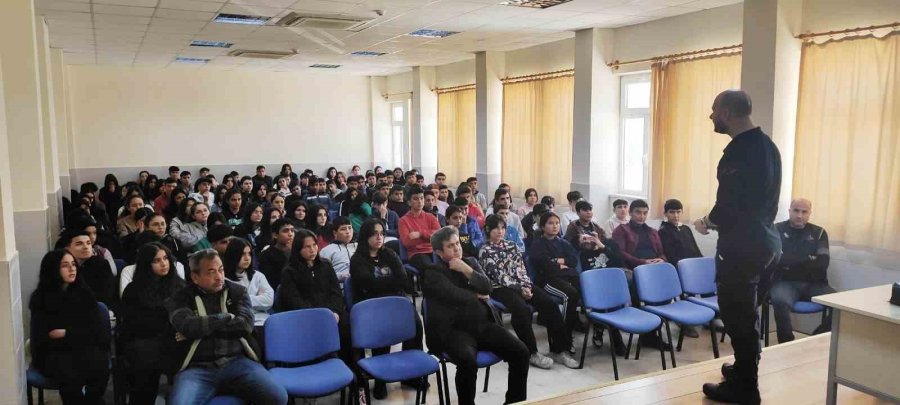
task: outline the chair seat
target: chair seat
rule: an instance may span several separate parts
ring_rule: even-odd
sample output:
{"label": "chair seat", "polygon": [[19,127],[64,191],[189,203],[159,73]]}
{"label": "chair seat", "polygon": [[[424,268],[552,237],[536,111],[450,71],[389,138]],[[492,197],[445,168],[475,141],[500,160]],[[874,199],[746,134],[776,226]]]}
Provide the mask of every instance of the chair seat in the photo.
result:
{"label": "chair seat", "polygon": [[232,396],[215,396],[207,405],[243,405],[246,403],[242,399]]}
{"label": "chair seat", "polygon": [[687,301],[709,308],[718,313],[720,312],[719,308],[718,299],[718,295],[708,297],[688,297]]}
{"label": "chair seat", "polygon": [[645,306],[641,308],[658,316],[675,322],[682,325],[692,326],[707,324],[715,318],[715,313],[712,309],[683,300],[668,304],[659,306]]}
{"label": "chair seat", "polygon": [[47,377],[34,367],[29,364],[26,374],[27,383],[33,387],[43,389],[58,389],[56,382]]}
{"label": "chair seat", "polygon": [[825,307],[817,303],[812,302],[808,301],[798,301],[794,303],[792,308],[792,312],[800,314],[805,314],[818,313],[824,311]]}
{"label": "chair seat", "polygon": [[388,382],[396,382],[429,375],[438,371],[439,367],[438,361],[431,356],[424,352],[419,350],[406,350],[362,359],[357,362],[359,366],[374,378]]}
{"label": "chair seat", "polygon": [[588,313],[588,316],[591,320],[605,324],[624,332],[641,334],[650,332],[656,330],[661,324],[661,320],[657,315],[632,307],[625,307],[616,311],[607,313],[593,312]]}
{"label": "chair seat", "polygon": [[327,395],[337,391],[349,385],[354,379],[353,372],[339,359],[333,358],[312,365],[293,368],[273,368],[269,370],[274,380],[279,384],[284,387],[290,396],[306,398],[314,398]]}
{"label": "chair seat", "polygon": [[410,272],[418,276],[420,273],[418,269],[413,266],[409,264],[404,264],[404,266],[403,266],[405,271]]}
{"label": "chair seat", "polygon": [[[488,351],[478,351],[476,354],[476,363],[478,368],[483,368],[491,366],[500,362],[501,360],[497,355],[492,352]],[[442,353],[442,357],[448,362],[453,363],[453,359],[446,353]]]}

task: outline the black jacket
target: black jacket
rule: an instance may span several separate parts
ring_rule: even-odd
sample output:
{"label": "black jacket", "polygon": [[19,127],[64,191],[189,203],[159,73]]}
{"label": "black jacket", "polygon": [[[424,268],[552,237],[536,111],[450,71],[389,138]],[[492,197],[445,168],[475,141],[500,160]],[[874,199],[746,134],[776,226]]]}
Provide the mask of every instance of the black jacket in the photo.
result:
{"label": "black jacket", "polygon": [[79,265],[79,276],[82,277],[92,292],[97,301],[102,302],[115,312],[118,303],[117,299],[118,297],[116,285],[116,280],[108,261],[101,256],[93,256]]}
{"label": "black jacket", "polygon": [[724,261],[734,261],[746,264],[739,266],[724,266],[730,273],[717,272],[717,282],[755,282],[760,280],[760,273],[775,257],[781,249],[781,243],[773,222],[778,210],[781,181],[781,158],[779,150],[770,138],[757,127],[735,136],[725,149],[717,168],[718,187],[715,204],[708,217],[719,232],[717,247],[718,253]]}
{"label": "black jacket", "polygon": [[278,249],[274,244],[274,243],[258,255],[259,271],[263,273],[272,288],[277,290],[281,282],[281,278],[284,270],[288,262],[288,254]]}
{"label": "black jacket", "polygon": [[692,230],[686,225],[677,226],[667,221],[663,221],[660,226],[659,235],[662,243],[665,256],[669,263],[677,267],[678,262],[682,259],[701,257],[702,255],[694,237]]}
{"label": "black jacket", "polygon": [[439,259],[428,267],[424,280],[423,291],[427,304],[425,324],[427,344],[431,352],[441,352],[445,346],[445,339],[452,330],[463,330],[476,335],[484,326],[496,321],[496,316],[488,304],[478,299],[477,294],[488,295],[492,290],[492,284],[475,259],[467,257],[463,259],[474,271],[470,279],[466,279],[464,275],[449,268],[447,263]]}
{"label": "black jacket", "polygon": [[334,270],[330,263],[323,261],[317,257],[311,268],[304,262],[295,267],[290,265],[283,270],[278,302],[275,303],[277,312],[311,308],[326,308],[339,315],[341,319],[347,318],[342,291],[340,287]]}
{"label": "black jacket", "polygon": [[796,229],[791,227],[788,221],[776,224],[782,242],[783,254],[779,263],[778,277],[783,280],[812,282],[817,281],[827,282],[827,271],[830,261],[829,241],[827,233],[823,228],[809,223],[802,229]]}
{"label": "black jacket", "polygon": [[359,250],[353,255],[350,261],[350,275],[352,280],[353,298],[357,302],[372,298],[387,296],[401,296],[410,288],[408,276],[398,255],[388,248],[382,248],[379,252],[377,257],[373,258]]}
{"label": "black jacket", "polygon": [[[57,367],[73,367],[78,368],[79,364],[63,364],[52,360],[56,354],[108,353],[110,340],[110,326],[101,315],[97,302],[89,289],[83,286],[73,286],[64,291],[63,290],[34,295],[30,304],[31,320],[32,363],[39,370],[49,375],[68,375],[72,373],[55,369]],[[65,337],[58,339],[50,339],[49,332],[55,329],[66,329]]]}
{"label": "black jacket", "polygon": [[[535,284],[542,286],[546,284],[550,278],[559,275],[574,277],[578,276],[577,268],[579,261],[579,257],[575,249],[572,245],[562,238],[556,237],[549,239],[536,234],[529,248],[528,252],[530,265],[533,265],[536,276]],[[558,258],[564,258],[567,269],[562,269],[556,260]]]}

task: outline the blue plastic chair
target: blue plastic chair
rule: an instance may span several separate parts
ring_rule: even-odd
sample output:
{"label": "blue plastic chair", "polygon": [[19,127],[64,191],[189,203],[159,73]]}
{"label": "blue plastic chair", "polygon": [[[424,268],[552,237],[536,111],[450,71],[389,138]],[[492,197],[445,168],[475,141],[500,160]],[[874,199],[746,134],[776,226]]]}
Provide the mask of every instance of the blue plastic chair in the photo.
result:
{"label": "blue plastic chair", "polygon": [[117,274],[121,274],[122,270],[126,267],[126,262],[122,259],[114,259],[114,262],[116,266]]}
{"label": "blue plastic chair", "polygon": [[277,383],[285,388],[290,398],[317,398],[340,391],[342,404],[345,399],[345,389],[353,383],[354,379],[353,373],[342,360],[334,357],[334,353],[340,350],[340,340],[338,327],[333,314],[330,310],[322,308],[315,308],[283,312],[272,315],[265,322],[265,357],[267,362],[277,364],[268,371]]}
{"label": "blue plastic chair", "polygon": [[[629,306],[631,298],[626,277],[624,271],[618,268],[608,268],[584,271],[580,277],[583,294],[583,301],[587,318],[593,323],[602,325],[610,329],[610,335],[623,331],[631,334],[643,334],[654,332],[661,338],[661,329],[662,321],[659,316],[640,309]],[[587,345],[591,333],[594,328],[589,328],[585,334],[579,368],[583,368]],[[610,353],[612,358],[615,380],[619,379],[614,343],[610,343]],[[659,348],[663,371],[667,368],[663,349]],[[634,359],[638,359],[640,348],[639,344]],[[631,337],[630,336],[628,351],[630,352]]]}
{"label": "blue plastic chair", "polygon": [[[489,351],[478,351],[476,354],[476,362],[477,368],[485,368],[485,376],[483,392],[488,392],[490,373],[490,367],[502,361],[497,355]],[[446,364],[449,362],[454,363],[453,359],[446,353],[437,354],[441,365],[441,371],[438,376],[439,381],[443,377],[443,386],[447,388],[444,391],[445,399],[441,399],[450,405],[450,394],[448,376]],[[427,318],[427,301],[423,299],[421,308],[423,320]],[[499,301],[491,300],[493,302],[502,305]],[[506,311],[505,305],[502,311]]]}
{"label": "blue plastic chair", "polygon": [[[712,324],[716,314],[714,310],[685,300],[677,300],[684,293],[676,269],[670,263],[657,263],[638,266],[634,271],[634,276],[639,298],[644,304],[642,308],[663,318],[670,346],[672,342],[669,324],[669,320],[684,326],[709,325],[715,359],[719,357],[718,344],[714,325]],[[683,339],[683,328],[679,335],[677,350],[681,350]],[[670,350],[673,367],[676,367],[674,348]]]}
{"label": "blue plastic chair", "polygon": [[[826,322],[829,311],[827,307],[810,301],[796,301],[791,309],[791,313],[804,314],[809,314],[822,313],[822,323]],[[769,344],[770,313],[769,308],[771,304],[769,296],[764,301],[762,308],[761,327],[761,337],[764,341],[764,346],[768,348]]]}
{"label": "blue plastic chair", "polygon": [[215,396],[207,405],[243,405],[246,403],[242,399],[232,396]]}
{"label": "blue plastic chair", "polygon": [[[399,244],[399,254],[401,261],[403,264],[404,269],[410,277],[414,279],[414,283],[413,285],[417,291],[421,291],[421,271],[412,265],[408,263],[408,254],[407,250],[401,240]],[[416,294],[413,294],[413,302],[415,305]]]}
{"label": "blue plastic chair", "polygon": [[351,281],[351,278],[348,277],[343,284],[343,293],[345,301],[345,305],[348,311],[351,309],[354,303],[353,293]]}
{"label": "blue plastic chair", "polygon": [[[677,268],[686,300],[707,307],[715,311],[718,318],[720,312],[719,307],[715,277],[716,273],[715,264],[715,259],[711,257],[680,259]],[[724,342],[726,336],[723,332],[719,342]]]}
{"label": "blue plastic chair", "polygon": [[[355,304],[350,313],[351,332],[353,348],[360,350],[392,346],[415,337],[416,333],[415,320],[415,308],[407,298],[393,296],[368,299]],[[370,400],[367,379],[372,378],[386,382],[395,382],[420,378],[426,382],[428,376],[439,372],[439,362],[422,350],[402,350],[400,351],[360,359],[357,364],[363,373],[363,379],[359,382],[363,385],[367,404]],[[424,392],[419,388],[416,393],[416,405],[425,399]],[[443,400],[441,380],[437,379],[439,397]]]}
{"label": "blue plastic chair", "polygon": [[[58,390],[59,386],[54,380],[44,375],[38,370],[33,365],[29,364],[26,374],[26,394],[28,405],[33,405],[33,397],[32,388],[38,389],[38,405],[44,405],[44,390]],[[104,303],[98,302],[98,309],[103,320],[103,325],[108,328],[109,333],[112,335],[110,316],[108,308]],[[35,336],[34,324],[32,322],[31,336]],[[109,362],[112,366],[113,361]],[[110,353],[114,353],[113,349]]]}

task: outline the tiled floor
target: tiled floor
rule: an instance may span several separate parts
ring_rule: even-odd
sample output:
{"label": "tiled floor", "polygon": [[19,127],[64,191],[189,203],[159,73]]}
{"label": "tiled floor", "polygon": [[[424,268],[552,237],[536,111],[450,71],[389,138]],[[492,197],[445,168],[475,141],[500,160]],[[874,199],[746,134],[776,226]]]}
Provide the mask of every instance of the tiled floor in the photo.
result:
{"label": "tiled floor", "polygon": [[[556,364],[550,371],[531,367],[529,373],[528,398],[535,399],[559,394],[613,380],[612,365],[607,346],[597,350],[589,341],[584,369],[569,369]],[[479,390],[475,400],[480,404],[503,404],[507,382],[507,368],[505,363],[501,363],[491,368],[488,393],[479,392],[483,382],[484,370],[479,370],[478,381]],[[679,366],[713,359],[709,331],[701,329],[699,339],[685,338],[683,350],[676,353],[676,361]],[[642,349],[641,360],[627,359],[618,358],[620,378],[626,378],[661,370],[661,364],[658,351],[646,348]],[[399,384],[388,384],[388,397],[384,400],[371,402],[385,405],[413,404],[415,399],[415,391],[407,388],[401,388]],[[535,329],[539,350],[543,352],[547,351],[546,329],[535,324]],[[438,404],[436,379],[433,375],[430,379],[431,386],[426,399],[427,404]],[[339,395],[318,399],[317,404],[326,405],[339,405]],[[728,338],[725,343],[720,345],[720,356],[728,356],[733,353]],[[59,399],[55,392],[46,392],[47,404],[60,404]],[[583,334],[575,333],[575,344],[578,351],[576,359],[580,356]],[[453,365],[448,365],[450,386],[454,387],[453,378],[455,370]],[[456,404],[456,395],[455,388],[451,388],[451,402]],[[112,404],[111,385],[107,403]],[[157,400],[157,404],[165,404],[162,396]],[[509,316],[506,316],[506,325],[509,330]],[[671,333],[677,335],[677,326]],[[165,391],[166,387],[162,386],[160,391]],[[776,341],[773,334],[772,342]]]}

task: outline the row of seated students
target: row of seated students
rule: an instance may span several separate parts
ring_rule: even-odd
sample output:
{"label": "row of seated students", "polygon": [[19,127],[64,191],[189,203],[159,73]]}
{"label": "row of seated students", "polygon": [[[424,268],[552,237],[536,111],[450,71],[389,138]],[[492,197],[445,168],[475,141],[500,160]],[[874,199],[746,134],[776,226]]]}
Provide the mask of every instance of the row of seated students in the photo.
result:
{"label": "row of seated students", "polygon": [[[680,223],[681,205],[676,199],[665,202],[665,220],[659,231],[646,225],[649,208],[643,200],[614,202],[614,213],[603,226],[594,221],[592,207],[576,190],[567,195],[570,211],[557,216],[551,196],[538,201],[536,189],[526,190],[524,206],[514,209],[508,185],[501,186],[485,208],[477,199],[477,179],[470,178],[452,193],[444,183],[447,177],[439,173],[427,191],[418,186],[418,173],[405,173],[406,185],[393,184],[386,175],[375,175],[375,183],[351,182],[333,211],[330,200],[307,204],[304,197],[318,195],[318,179],[297,195],[267,194],[271,198],[245,200],[240,189],[227,190],[216,213],[202,191],[189,197],[171,178],[166,179],[153,210],[138,189],[122,193],[120,223],[127,219],[126,232],[118,232],[103,220],[104,205],[94,201],[92,187],[82,187],[81,206],[71,210],[58,250],[47,254],[41,268],[41,282],[31,301],[34,335],[35,367],[60,380],[64,403],[93,402],[104,392],[109,370],[92,361],[104,356],[109,339],[97,339],[99,325],[82,301],[103,302],[120,321],[119,338],[128,366],[131,404],[151,403],[156,396],[160,374],[175,376],[170,399],[177,402],[209,399],[217,390],[202,369],[211,367],[228,371],[223,375],[246,382],[234,394],[253,397],[255,403],[282,403],[283,388],[273,386],[255,359],[261,358],[256,343],[269,312],[321,307],[334,311],[342,340],[340,357],[352,365],[359,355],[350,349],[348,315],[342,292],[343,281],[352,277],[354,300],[415,293],[398,254],[403,249],[409,263],[420,270],[429,310],[425,325],[416,316],[417,334],[403,348],[422,348],[426,338],[430,352],[450,354],[458,366],[456,380],[459,403],[474,403],[476,350],[491,350],[510,364],[508,402],[526,399],[527,365],[550,369],[554,363],[576,368],[571,333],[586,331],[586,324],[576,312],[581,296],[577,269],[617,267],[628,270],[638,265],[701,256],[690,229]],[[783,238],[799,229],[816,236],[813,252],[827,267],[827,234],[808,222],[809,209],[804,210],[794,207]],[[538,352],[529,304],[548,329],[549,356]],[[785,267],[808,269],[801,257],[809,248],[804,232]],[[514,336],[504,330],[488,298],[501,302],[511,314]],[[812,290],[807,284],[780,294],[796,301]],[[812,287],[822,290],[821,265],[815,269]],[[618,354],[625,354],[620,334],[610,336]],[[375,398],[386,397],[386,384],[375,381]],[[119,272],[112,257],[123,258],[131,265]],[[644,346],[666,345],[649,337],[640,338]],[[225,310],[215,298],[223,294],[231,294]],[[209,315],[196,315],[199,296]],[[781,340],[780,301],[774,299]],[[264,166],[251,181],[266,181]],[[192,357],[185,356],[192,342],[200,342]],[[595,333],[595,344],[602,344],[602,333]],[[158,201],[171,202],[159,212]]]}

